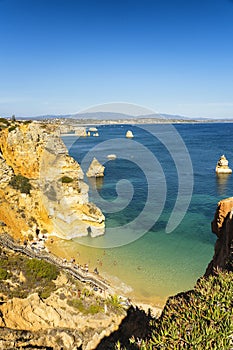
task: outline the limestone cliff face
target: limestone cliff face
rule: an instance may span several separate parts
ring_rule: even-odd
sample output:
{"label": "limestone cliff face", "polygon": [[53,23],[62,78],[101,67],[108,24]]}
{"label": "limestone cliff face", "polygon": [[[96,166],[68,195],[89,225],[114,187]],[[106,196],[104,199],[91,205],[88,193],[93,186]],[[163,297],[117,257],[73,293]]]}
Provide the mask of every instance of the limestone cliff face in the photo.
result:
{"label": "limestone cliff face", "polygon": [[[0,338],[0,344],[1,348],[10,349],[10,344],[14,350],[16,346],[25,345],[25,347],[39,348],[43,346],[58,350],[62,348],[69,350],[80,348],[87,350],[95,349],[102,338],[117,330],[120,323],[125,316],[125,312],[121,315],[108,315],[101,313],[93,315],[84,315],[68,305],[65,301],[60,299],[58,294],[52,294],[48,299],[43,300],[35,293],[25,299],[13,298],[0,306],[1,317],[0,318],[0,328],[4,333]],[[6,334],[9,329],[10,334]]]}
{"label": "limestone cliff face", "polygon": [[[36,229],[53,234],[66,239],[89,234],[96,236],[104,233],[105,225],[104,221],[105,219],[100,209],[88,201],[88,185],[83,182],[83,172],[80,166],[73,158],[69,156],[65,145],[59,137],[59,133],[54,125],[33,122],[31,123],[21,123],[17,122],[13,125],[0,131],[0,197],[2,204],[2,209],[0,215],[0,220],[11,226],[16,224],[17,229],[10,227],[14,234],[20,236],[21,233],[34,233]],[[30,194],[22,193],[8,184],[14,175],[21,175],[29,179],[32,187]]]}
{"label": "limestone cliff face", "polygon": [[88,178],[89,177],[95,177],[93,178],[103,177],[104,175],[104,173],[105,167],[94,157],[92,161],[86,174]]}
{"label": "limestone cliff face", "polygon": [[215,215],[214,219],[212,222],[212,231],[216,234],[218,238],[215,245],[215,251],[214,256],[212,260],[208,266],[205,275],[207,276],[214,273],[215,269],[218,268],[223,269],[232,270],[233,254],[233,197],[230,197],[219,202]]}

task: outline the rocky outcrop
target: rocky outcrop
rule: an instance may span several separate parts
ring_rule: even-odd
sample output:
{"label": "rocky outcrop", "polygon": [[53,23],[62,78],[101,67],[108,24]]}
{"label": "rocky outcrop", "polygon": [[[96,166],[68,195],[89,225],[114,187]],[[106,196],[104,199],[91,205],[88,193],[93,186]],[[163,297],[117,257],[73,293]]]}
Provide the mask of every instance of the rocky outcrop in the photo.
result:
{"label": "rocky outcrop", "polygon": [[13,175],[14,174],[12,168],[9,166],[8,165],[2,155],[0,154],[0,188],[3,189],[7,186]]}
{"label": "rocky outcrop", "polygon": [[87,136],[86,128],[84,127],[75,127],[74,130],[75,130],[75,134],[76,136],[85,137]]}
{"label": "rocky outcrop", "polygon": [[230,197],[219,202],[214,218],[211,224],[213,233],[215,233],[218,238],[215,245],[215,251],[214,256],[212,260],[208,266],[205,275],[207,276],[214,273],[217,268],[223,269],[232,270],[233,254],[233,197]]}
{"label": "rocky outcrop", "polygon": [[103,177],[104,175],[104,173],[105,167],[94,157],[89,167],[87,172],[86,173],[87,177],[95,177],[95,178],[99,177]]}
{"label": "rocky outcrop", "polygon": [[[1,200],[6,210],[1,211],[0,216],[0,220],[5,222],[7,217],[9,223],[16,219],[20,222],[24,219],[24,225],[17,225],[18,229],[13,233],[17,235],[24,234],[35,233],[36,229],[56,235],[62,238],[69,239],[73,237],[88,235],[96,236],[104,233],[105,227],[104,221],[105,219],[100,209],[93,204],[89,202],[88,193],[89,187],[83,180],[84,175],[80,166],[73,158],[69,156],[67,149],[61,139],[55,125],[42,123],[23,123],[15,122],[14,124],[0,131],[0,172],[1,178],[0,182],[1,196]],[[26,193],[10,186],[10,181],[14,175],[21,175],[30,180],[31,188],[30,193]]]}
{"label": "rocky outcrop", "polygon": [[69,350],[78,349],[82,349],[82,342],[79,335],[78,331],[74,330],[64,329],[51,329],[38,331],[34,331],[18,330],[6,328],[2,328],[0,331],[0,348],[10,350],[22,349],[33,350],[37,349],[44,350],[58,350],[65,349]]}
{"label": "rocky outcrop", "polygon": [[[14,298],[4,303],[0,307],[0,333],[2,328],[16,330],[25,332],[32,335],[34,344],[40,345],[55,346],[54,349],[61,349],[63,347],[68,350],[78,347],[82,344],[82,348],[87,350],[95,349],[101,339],[117,329],[118,325],[125,316],[125,313],[121,315],[107,315],[103,313],[92,315],[91,314],[85,315],[68,305],[65,300],[60,299],[58,294],[52,294],[48,299],[42,300],[36,293],[31,295],[27,299]],[[46,334],[48,339],[45,343],[41,342],[46,338]],[[59,337],[59,343],[55,343]],[[0,337],[0,345],[1,343],[1,335]]]}
{"label": "rocky outcrop", "polygon": [[[126,316],[126,309],[114,306],[108,293],[93,290],[90,284],[82,284],[72,275],[60,270],[51,276],[50,272],[54,271],[53,266],[41,262],[35,259],[33,263],[28,257],[5,247],[1,240],[0,252],[1,266],[0,293],[0,349],[63,349],[72,350],[77,349],[94,350],[101,340],[117,330],[122,321]],[[47,271],[47,276],[41,277],[41,267]],[[7,277],[3,275],[4,270],[8,272]],[[35,268],[28,269],[29,265]]]}
{"label": "rocky outcrop", "polygon": [[128,130],[126,133],[126,138],[133,138],[134,136],[131,130]]}
{"label": "rocky outcrop", "polygon": [[232,173],[232,169],[230,169],[228,165],[228,161],[225,156],[226,155],[222,155],[218,161],[217,164],[216,169],[216,173],[219,174],[230,174]]}

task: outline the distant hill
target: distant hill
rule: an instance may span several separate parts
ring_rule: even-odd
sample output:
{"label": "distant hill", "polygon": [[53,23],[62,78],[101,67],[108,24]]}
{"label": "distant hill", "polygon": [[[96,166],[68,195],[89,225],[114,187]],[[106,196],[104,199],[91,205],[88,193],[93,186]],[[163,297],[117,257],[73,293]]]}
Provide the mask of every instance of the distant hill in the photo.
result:
{"label": "distant hill", "polygon": [[45,115],[32,117],[20,118],[17,119],[30,119],[34,120],[55,119],[55,118],[62,119],[67,119],[72,118],[70,119],[89,120],[113,120],[134,119],[168,119],[187,120],[191,120],[196,119],[194,120],[209,119],[207,118],[192,118],[178,115],[166,114],[161,114],[157,113],[145,115],[136,115],[138,116],[128,114],[113,112],[106,112],[100,111],[100,112],[78,113],[74,114],[58,115]]}
{"label": "distant hill", "polygon": [[72,116],[69,114],[65,115],[49,115],[35,116],[19,117],[17,117],[17,119],[22,120],[28,119],[33,120],[40,120],[53,119],[57,118],[62,119],[69,118]]}
{"label": "distant hill", "polygon": [[42,120],[55,119],[69,119],[85,121],[104,121],[131,120],[138,120],[145,119],[149,120],[153,119],[160,120],[166,120],[190,122],[232,122],[233,118],[229,118],[221,119],[217,118],[199,117],[188,117],[175,114],[156,113],[152,114],[134,115],[127,114],[114,112],[107,112],[102,111],[98,112],[78,113],[73,114],[57,115],[46,115],[30,117],[20,117],[16,119],[20,119]]}
{"label": "distant hill", "polygon": [[144,115],[146,114],[140,115],[133,115],[114,112],[103,112],[99,111],[101,112],[83,113],[78,113],[70,116],[71,118],[76,119],[84,119],[105,120],[109,120],[130,119],[176,119],[189,120],[194,118],[192,118],[186,117],[178,115],[162,114],[158,113],[150,114]]}
{"label": "distant hill", "polygon": [[80,113],[74,114],[70,116],[70,118],[75,119],[85,119],[102,120],[111,120],[126,119],[130,119],[137,118],[137,117],[126,114],[114,112],[103,112],[99,111],[101,112]]}

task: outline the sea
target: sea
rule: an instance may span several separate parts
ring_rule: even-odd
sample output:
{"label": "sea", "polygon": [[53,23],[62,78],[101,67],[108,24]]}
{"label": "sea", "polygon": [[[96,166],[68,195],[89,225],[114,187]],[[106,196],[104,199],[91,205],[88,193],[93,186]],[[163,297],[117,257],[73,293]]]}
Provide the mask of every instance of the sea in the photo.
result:
{"label": "sea", "polygon": [[[97,125],[99,137],[94,137],[92,131],[90,137],[64,136],[63,140],[67,147],[71,156],[80,163],[84,173],[84,180],[89,186],[89,197],[104,213],[106,220],[106,231],[104,236],[80,238],[62,242],[60,249],[84,263],[88,263],[91,269],[95,268],[116,287],[117,291],[131,298],[162,307],[168,296],[193,288],[198,278],[203,275],[214,253],[215,236],[211,230],[211,223],[219,200],[233,195],[233,175],[216,176],[215,169],[218,160],[223,153],[229,161],[229,167],[233,166],[233,123],[183,123],[181,124],[125,125]],[[94,156],[105,168],[105,176],[96,180],[87,178],[85,174]],[[128,140],[125,136],[128,130],[132,131],[134,138]]]}

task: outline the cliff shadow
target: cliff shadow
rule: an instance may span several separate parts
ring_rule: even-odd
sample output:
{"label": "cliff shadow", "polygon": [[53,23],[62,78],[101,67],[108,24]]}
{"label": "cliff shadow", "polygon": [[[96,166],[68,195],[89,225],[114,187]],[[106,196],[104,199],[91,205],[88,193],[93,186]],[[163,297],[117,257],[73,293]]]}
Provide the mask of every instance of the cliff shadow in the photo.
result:
{"label": "cliff shadow", "polygon": [[121,345],[127,349],[138,349],[138,344],[130,344],[129,339],[134,336],[135,339],[145,339],[151,335],[151,329],[150,322],[153,318],[149,310],[148,314],[143,310],[142,310],[137,307],[135,309],[132,305],[128,310],[126,316],[121,323],[117,331],[110,334],[111,335],[102,339],[102,340],[96,348],[96,350],[111,350],[115,349],[115,344],[120,340]]}

